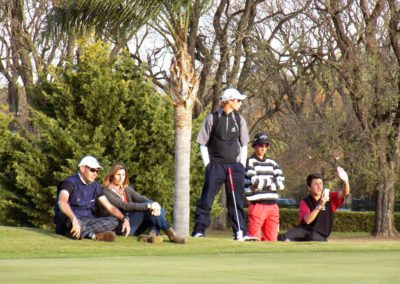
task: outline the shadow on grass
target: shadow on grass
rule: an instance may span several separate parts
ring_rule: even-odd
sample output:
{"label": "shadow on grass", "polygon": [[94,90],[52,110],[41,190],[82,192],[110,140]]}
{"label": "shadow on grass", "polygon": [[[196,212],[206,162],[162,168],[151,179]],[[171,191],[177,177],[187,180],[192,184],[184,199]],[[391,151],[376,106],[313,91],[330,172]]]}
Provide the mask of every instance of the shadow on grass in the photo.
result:
{"label": "shadow on grass", "polygon": [[[376,238],[367,232],[333,232],[329,238],[329,240],[352,240],[356,241],[361,239],[368,240],[400,240],[400,236],[388,238]],[[55,233],[54,229],[44,229],[29,227],[18,227],[18,229],[47,236],[52,238],[59,239],[72,240],[66,236],[60,235]],[[224,230],[226,231],[218,230],[207,230],[207,237],[213,238],[222,239],[232,240],[232,234],[231,230]]]}
{"label": "shadow on grass", "polygon": [[68,237],[58,234],[56,234],[54,230],[48,229],[44,229],[29,227],[18,227],[18,229],[29,232],[34,233],[41,234],[52,238],[61,239],[69,239]]}

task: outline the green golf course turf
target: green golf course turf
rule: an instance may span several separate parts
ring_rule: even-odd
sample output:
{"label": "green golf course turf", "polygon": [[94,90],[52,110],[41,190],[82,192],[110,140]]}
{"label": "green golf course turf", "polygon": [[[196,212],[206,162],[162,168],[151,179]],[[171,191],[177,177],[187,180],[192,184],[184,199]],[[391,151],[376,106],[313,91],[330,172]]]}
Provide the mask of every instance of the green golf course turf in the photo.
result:
{"label": "green golf course turf", "polygon": [[73,241],[44,230],[26,228],[0,227],[0,283],[400,283],[400,239],[379,240],[368,237],[365,233],[334,234],[328,243],[296,243],[236,242],[231,240],[228,233],[209,233],[209,237],[202,239],[189,239],[187,244],[183,245],[172,244],[167,241],[158,245],[141,243],[131,237],[127,238],[119,237],[112,243],[97,242],[89,240]]}

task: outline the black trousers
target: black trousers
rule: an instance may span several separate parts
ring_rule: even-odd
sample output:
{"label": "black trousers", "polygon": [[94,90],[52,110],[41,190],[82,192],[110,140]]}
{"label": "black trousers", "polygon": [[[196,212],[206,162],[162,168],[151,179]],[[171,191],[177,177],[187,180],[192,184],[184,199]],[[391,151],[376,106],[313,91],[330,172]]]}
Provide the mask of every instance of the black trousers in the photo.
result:
{"label": "black trousers", "polygon": [[[228,215],[234,235],[240,228],[243,232],[243,236],[247,234],[246,223],[245,221],[243,208],[244,202],[244,183],[245,171],[244,166],[240,163],[219,163],[211,162],[206,166],[205,180],[200,199],[196,205],[195,224],[192,235],[199,233],[204,234],[210,223],[210,211],[216,195],[219,191],[222,185],[225,184],[225,188],[227,199],[227,205]],[[228,168],[231,168],[234,190],[233,192],[228,172]],[[236,209],[234,204],[233,194],[234,192],[236,203]],[[238,218],[236,215],[237,208]],[[239,220],[240,226],[238,223],[237,218]]]}
{"label": "black trousers", "polygon": [[322,241],[327,241],[327,237],[311,229],[303,227],[304,226],[298,226],[296,227],[291,229],[285,233],[283,234],[279,234],[278,237],[278,241],[319,241],[324,242]]}

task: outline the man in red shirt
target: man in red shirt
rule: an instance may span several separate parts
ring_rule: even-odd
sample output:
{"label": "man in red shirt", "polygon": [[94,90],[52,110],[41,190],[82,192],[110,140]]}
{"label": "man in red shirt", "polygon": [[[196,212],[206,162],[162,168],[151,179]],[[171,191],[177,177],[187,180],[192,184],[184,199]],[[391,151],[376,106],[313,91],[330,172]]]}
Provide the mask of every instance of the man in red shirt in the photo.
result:
{"label": "man in red shirt", "polygon": [[310,174],[307,178],[307,184],[311,194],[305,198],[300,202],[299,213],[299,225],[285,233],[278,236],[278,241],[326,241],[332,230],[334,213],[339,206],[343,203],[344,199],[350,192],[349,179],[347,174],[342,167],[337,167],[337,173],[339,177],[343,182],[343,189],[337,192],[331,192],[323,195],[323,186],[322,175],[318,173]]}

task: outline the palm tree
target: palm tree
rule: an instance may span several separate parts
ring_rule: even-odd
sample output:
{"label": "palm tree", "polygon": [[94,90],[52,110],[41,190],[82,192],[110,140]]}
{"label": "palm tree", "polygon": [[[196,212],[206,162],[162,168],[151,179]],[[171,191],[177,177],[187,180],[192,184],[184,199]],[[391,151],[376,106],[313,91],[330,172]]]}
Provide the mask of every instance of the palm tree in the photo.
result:
{"label": "palm tree", "polygon": [[193,106],[196,100],[199,82],[198,75],[194,67],[194,60],[188,51],[187,39],[191,5],[195,2],[202,7],[207,7],[208,0],[148,0],[144,1],[132,0],[110,0],[106,1],[84,0],[77,0],[69,4],[57,6],[54,10],[53,15],[50,19],[49,24],[55,34],[71,31],[81,33],[93,28],[99,34],[103,35],[107,33],[117,34],[127,40],[137,32],[140,27],[156,18],[165,28],[157,31],[167,30],[167,33],[161,33],[166,39],[173,53],[170,69],[169,93],[174,103],[175,137],[175,174],[173,222],[178,235],[189,236],[189,198],[190,154]]}

